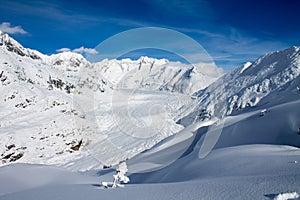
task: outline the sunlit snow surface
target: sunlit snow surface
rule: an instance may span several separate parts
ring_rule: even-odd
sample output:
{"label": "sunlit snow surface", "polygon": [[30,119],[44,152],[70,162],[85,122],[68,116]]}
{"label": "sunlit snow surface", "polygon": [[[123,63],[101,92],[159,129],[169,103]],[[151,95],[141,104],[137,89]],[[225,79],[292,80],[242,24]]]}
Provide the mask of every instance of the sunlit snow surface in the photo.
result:
{"label": "sunlit snow surface", "polygon": [[[80,55],[68,52],[50,56],[23,47],[8,36],[1,34],[0,84],[0,150],[1,156],[0,181],[0,199],[188,199],[275,199],[298,198],[300,182],[300,137],[299,133],[300,121],[300,78],[300,51],[298,46],[263,56],[250,65],[249,63],[213,82],[218,77],[214,71],[195,71],[191,66],[143,57],[137,61],[125,60],[105,60],[97,64],[91,64]],[[113,181],[114,168],[102,169],[103,165],[113,165],[127,158],[128,174],[131,181],[125,188],[115,189],[105,189],[99,184],[103,181]],[[210,135],[207,127],[220,122],[220,117],[224,119],[219,136]],[[124,77],[133,67],[142,78],[138,83],[129,75]],[[72,85],[79,85],[92,91],[94,95],[88,95]],[[86,77],[77,77],[82,67],[90,69]],[[207,147],[206,138],[213,138],[214,145]],[[201,149],[209,149],[207,156],[201,156]]]}
{"label": "sunlit snow surface", "polygon": [[[300,192],[299,187],[299,174],[300,166],[294,162],[299,159],[300,151],[296,148],[285,146],[257,145],[249,145],[224,149],[215,151],[208,157],[204,160],[200,160],[195,157],[198,153],[194,153],[170,167],[170,171],[166,170],[151,174],[145,174],[141,175],[142,179],[138,179],[138,177],[130,176],[132,183],[128,184],[123,188],[117,189],[103,189],[100,185],[101,181],[112,180],[112,172],[108,170],[101,172],[102,176],[97,175],[97,173],[91,173],[80,174],[63,170],[59,168],[47,166],[35,165],[16,164],[0,168],[0,199],[6,200],[11,199],[43,199],[47,200],[70,199],[124,199],[143,199],[147,200],[162,199],[251,199],[272,199],[281,193]],[[160,182],[152,182],[155,177]]]}
{"label": "sunlit snow surface", "polygon": [[[92,64],[80,55],[72,52],[66,52],[48,56],[33,50],[27,49],[6,34],[0,33],[0,72],[1,76],[0,89],[0,118],[0,151],[1,159],[0,164],[7,164],[15,157],[20,157],[16,162],[60,165],[75,170],[101,169],[104,165],[112,165],[129,158],[151,147],[163,139],[181,130],[184,127],[176,123],[182,113],[193,100],[189,97],[194,91],[204,88],[219,76],[219,71],[208,67],[202,66],[197,67],[169,61],[165,59],[160,60],[151,58],[143,57],[135,61],[129,59],[117,60],[104,60],[98,63]],[[139,78],[138,84],[127,75],[134,70],[138,73],[132,78]],[[93,93],[92,97],[81,92],[81,87],[86,88]],[[83,69],[88,69],[88,76],[81,76]],[[124,80],[122,90],[118,89],[120,80]],[[72,149],[82,141],[78,152]],[[95,117],[94,121],[90,122],[90,116]]]}

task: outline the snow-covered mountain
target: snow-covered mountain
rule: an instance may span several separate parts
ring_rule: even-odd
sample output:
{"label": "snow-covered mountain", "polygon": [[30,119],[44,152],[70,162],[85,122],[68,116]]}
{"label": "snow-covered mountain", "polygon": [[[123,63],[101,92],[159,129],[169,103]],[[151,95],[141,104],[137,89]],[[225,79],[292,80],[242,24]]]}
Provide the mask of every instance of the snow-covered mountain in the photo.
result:
{"label": "snow-covered mountain", "polygon": [[40,163],[48,162],[49,157],[55,157],[66,150],[73,151],[69,149],[81,140],[76,136],[75,129],[71,122],[75,120],[71,116],[83,117],[83,115],[76,112],[73,108],[72,98],[71,94],[75,92],[75,86],[76,74],[80,66],[90,64],[80,55],[72,53],[64,53],[57,55],[50,56],[44,55],[34,50],[26,49],[13,39],[6,34],[1,33],[0,38],[1,44],[0,49],[1,95],[1,123],[0,127],[1,131],[1,158],[2,164],[17,160]]}
{"label": "snow-covered mountain", "polygon": [[267,54],[257,59],[253,64],[249,62],[232,72],[225,75],[205,89],[197,92],[193,95],[197,98],[197,105],[192,105],[194,106],[190,114],[187,115],[182,121],[182,123],[189,123],[192,121],[215,116],[220,118],[229,115],[233,115],[239,113],[240,110],[245,109],[258,107],[259,105],[263,105],[266,107],[299,99],[299,94],[300,80],[299,76],[300,72],[300,48],[295,46],[285,50]]}
{"label": "snow-covered mountain", "polygon": [[[0,106],[0,134],[0,159],[2,164],[16,161],[20,162],[39,163],[63,165],[85,156],[90,153],[81,148],[100,141],[99,137],[89,130],[88,124],[87,110],[80,110],[78,106],[73,105],[74,95],[81,96],[85,95],[82,88],[86,87],[93,91],[98,102],[95,108],[97,113],[98,131],[114,137],[118,134],[117,125],[113,124],[111,101],[115,88],[119,87],[120,79],[127,83],[126,88],[135,90],[140,89],[155,91],[155,95],[151,95],[142,107],[148,104],[150,100],[156,99],[163,105],[171,105],[170,123],[166,131],[155,139],[151,138],[147,141],[131,144],[134,150],[121,156],[115,158],[113,162],[117,162],[121,159],[125,159],[154,145],[166,137],[179,131],[182,127],[176,124],[174,120],[177,113],[191,101],[189,95],[198,90],[204,88],[218,78],[222,74],[220,70],[203,64],[193,65],[187,65],[162,59],[160,60],[146,57],[142,57],[135,61],[129,59],[117,60],[104,60],[98,63],[90,63],[82,55],[70,52],[66,52],[48,56],[37,51],[25,48],[11,37],[1,32],[0,37],[0,98],[2,102]],[[128,77],[134,77],[138,84],[129,85]],[[84,126],[80,127],[75,125],[79,119]],[[172,100],[166,96],[170,92],[174,94]],[[93,166],[102,168],[98,160]],[[111,151],[108,147],[102,154],[107,154]]]}
{"label": "snow-covered mountain", "polygon": [[[205,64],[203,63],[191,65],[185,65],[181,63],[177,62],[171,62],[165,59],[161,59],[159,60],[151,58],[145,57],[141,57],[140,59],[133,61],[129,59],[117,60],[107,60],[107,59],[95,64],[100,70],[100,74],[113,85],[119,83],[122,78],[127,72],[131,71],[135,76],[139,78],[139,88],[146,88],[163,90],[167,91],[178,92],[187,94],[191,94],[195,92],[200,89],[202,89],[217,79],[222,73],[221,69],[216,68],[211,64]],[[133,85],[128,85],[129,89]]]}
{"label": "snow-covered mountain", "polygon": [[[300,123],[300,47],[294,47],[262,56],[253,63],[248,62],[236,70],[217,79],[221,71],[206,64],[190,65],[144,57],[134,61],[128,59],[120,60],[104,60],[98,63],[90,63],[81,55],[69,52],[49,56],[23,47],[7,35],[0,32],[0,165],[7,165],[0,168],[0,199],[31,199],[35,197],[39,199],[82,199],[87,197],[91,199],[119,199],[124,197],[132,199],[299,199]],[[99,183],[113,180],[114,170],[102,165],[113,165],[123,160],[127,162],[131,184],[120,190],[109,190]],[[210,154],[204,158],[199,154],[208,142],[213,143]],[[60,166],[76,171],[85,171],[85,173],[72,173],[56,166]],[[221,131],[207,131],[209,126]]]}

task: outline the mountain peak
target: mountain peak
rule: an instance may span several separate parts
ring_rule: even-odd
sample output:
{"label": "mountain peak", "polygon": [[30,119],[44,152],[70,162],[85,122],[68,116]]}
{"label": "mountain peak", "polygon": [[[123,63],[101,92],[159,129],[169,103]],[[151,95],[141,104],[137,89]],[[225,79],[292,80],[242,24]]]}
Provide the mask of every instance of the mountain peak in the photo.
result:
{"label": "mountain peak", "polygon": [[299,51],[300,49],[300,47],[298,46],[292,46],[289,48],[287,48],[292,50],[295,51]]}
{"label": "mountain peak", "polygon": [[[231,114],[247,107],[252,107],[264,104],[264,107],[271,104],[274,105],[296,98],[300,98],[296,95],[294,95],[297,90],[300,72],[300,54],[299,47],[294,46],[287,49],[267,54],[257,59],[253,64],[247,63],[234,71],[225,75],[205,89],[197,92],[196,94],[199,100],[199,107],[212,115],[216,115],[222,117]],[[195,112],[188,116],[189,117],[199,114]]]}
{"label": "mountain peak", "polygon": [[299,54],[300,52],[300,47],[298,46],[293,46],[289,48],[285,50],[284,50],[289,56],[293,56],[295,54]]}
{"label": "mountain peak", "polygon": [[40,59],[41,61],[43,55],[37,51],[25,48],[18,42],[7,34],[8,33],[0,32],[0,45],[10,52],[16,53],[18,55],[23,57],[24,56],[29,57],[33,59]]}
{"label": "mountain peak", "polygon": [[77,53],[68,51],[69,52],[62,52],[57,54],[53,54],[49,57],[58,58],[59,58],[63,60],[69,60],[70,58],[74,58],[82,60],[85,59],[82,55]]}
{"label": "mountain peak", "polygon": [[141,56],[137,61],[141,63],[152,63],[156,62],[155,63],[159,62],[160,64],[164,64],[169,63],[169,60],[165,59],[161,59],[153,58],[146,56]]}

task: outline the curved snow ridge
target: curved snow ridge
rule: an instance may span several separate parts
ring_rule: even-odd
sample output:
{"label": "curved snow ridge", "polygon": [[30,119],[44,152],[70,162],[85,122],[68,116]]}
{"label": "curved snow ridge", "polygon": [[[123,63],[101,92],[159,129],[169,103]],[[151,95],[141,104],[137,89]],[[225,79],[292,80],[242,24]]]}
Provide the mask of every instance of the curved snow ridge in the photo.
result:
{"label": "curved snow ridge", "polygon": [[[198,148],[195,148],[192,153],[175,161],[171,164],[163,168],[156,171],[151,171],[147,173],[135,173],[130,175],[131,183],[171,183],[204,180],[224,180],[232,178],[236,180],[241,179],[242,177],[248,180],[261,178],[265,180],[270,180],[277,179],[290,183],[297,180],[299,176],[299,167],[298,161],[300,153],[299,148],[277,145],[239,145],[241,146],[230,147],[219,149],[212,151],[210,155],[204,159],[198,159]],[[162,163],[166,157],[173,155],[174,148],[170,148],[154,155],[158,161],[160,159]],[[129,160],[128,164],[130,170],[130,167],[135,165],[143,167],[143,164],[148,165],[147,161],[152,159],[150,158],[139,159],[135,160]],[[284,183],[282,188],[287,187]]]}
{"label": "curved snow ridge", "polygon": [[[271,156],[278,153],[280,151],[290,151],[295,150],[294,153],[299,156],[299,148],[294,146],[299,146],[299,143],[298,127],[296,126],[297,120],[300,116],[300,113],[294,109],[299,107],[300,100],[299,100],[283,104],[268,108],[264,116],[261,115],[261,110],[257,109],[253,111],[243,113],[238,115],[226,117],[224,125],[221,129],[221,134],[211,152],[218,151],[226,151],[237,146],[244,145],[248,145],[255,148],[248,152],[247,148],[244,148],[240,153],[246,154],[251,153],[251,154],[266,150],[258,144],[273,144],[268,147],[276,146],[269,155]],[[207,136],[204,134],[211,134],[205,130],[207,129],[199,128],[213,124],[215,120],[202,121],[196,122],[186,127],[178,133],[171,137],[159,143],[151,149],[137,156],[128,162],[133,164],[129,166],[131,172],[136,173],[140,170],[150,171],[155,169],[159,169],[166,166],[179,159],[181,155],[198,157],[199,147],[203,149],[204,141]],[[187,155],[185,150],[193,143]],[[141,168],[144,161],[146,169]],[[291,146],[277,146],[282,144]],[[210,158],[210,154],[204,160]],[[194,136],[195,139],[191,140]],[[197,136],[195,133],[197,130]]]}

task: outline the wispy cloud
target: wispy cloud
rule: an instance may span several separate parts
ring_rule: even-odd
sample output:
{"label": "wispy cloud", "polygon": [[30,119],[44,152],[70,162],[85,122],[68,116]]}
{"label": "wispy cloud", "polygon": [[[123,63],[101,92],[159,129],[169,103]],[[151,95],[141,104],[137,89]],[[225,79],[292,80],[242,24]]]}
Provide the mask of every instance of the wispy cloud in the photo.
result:
{"label": "wispy cloud", "polygon": [[[197,42],[206,50],[213,60],[218,66],[223,68],[228,71],[240,66],[244,63],[248,61],[253,61],[264,54],[289,47],[289,45],[281,41],[274,40],[270,39],[269,40],[256,37],[238,29],[230,26],[220,26],[216,28],[208,29],[199,29],[180,27],[173,27],[169,26],[168,28],[179,31],[187,35],[192,34],[197,38]],[[196,51],[194,56],[198,56]]]}
{"label": "wispy cloud", "polygon": [[61,49],[58,49],[55,51],[59,53],[64,52],[68,52],[72,50],[69,48],[59,48]]}
{"label": "wispy cloud", "polygon": [[61,48],[56,50],[56,52],[60,53],[63,52],[71,52],[71,51],[75,53],[84,54],[98,54],[98,50],[97,52],[96,50],[92,48],[88,48],[81,46],[82,47],[71,50],[70,48]]}
{"label": "wispy cloud", "polygon": [[74,50],[71,51],[73,52],[83,54],[98,54],[98,51],[94,50],[96,49],[90,48],[86,48],[82,46],[82,47],[74,49]]}
{"label": "wispy cloud", "polygon": [[258,38],[254,36],[249,35],[246,33],[232,27],[227,27],[228,31],[223,31],[223,34],[217,37],[213,37],[203,41],[203,45],[210,54],[215,62],[221,67],[225,67],[227,71],[235,68],[239,66],[247,61],[254,61],[259,57],[267,53],[282,49],[289,47],[289,45],[279,41],[273,40],[267,40]]}
{"label": "wispy cloud", "polygon": [[203,19],[208,20],[214,19],[214,15],[213,10],[210,5],[206,0],[191,0],[187,1],[177,0],[154,0],[150,1],[144,0],[146,2],[151,6],[163,12],[167,12],[167,14],[172,14],[176,13],[177,16],[179,12],[186,16],[186,15]]}
{"label": "wispy cloud", "polygon": [[117,24],[123,26],[132,27],[151,26],[151,25],[141,20],[137,20],[133,19],[120,17],[99,15],[94,15],[96,14],[91,15],[86,13],[73,11],[72,9],[65,9],[62,5],[49,2],[39,1],[34,1],[34,3],[30,4],[26,3],[28,2],[10,1],[0,4],[0,9],[6,10],[12,12],[17,12],[15,13],[31,16],[35,16],[39,18],[45,18],[51,20],[57,21],[59,23],[67,23],[67,25],[76,25],[80,24],[82,28],[82,26],[91,26],[98,25],[102,23],[108,23]]}
{"label": "wispy cloud", "polygon": [[27,15],[36,16],[40,18],[46,18],[59,21],[66,21],[70,23],[79,23],[94,22],[101,21],[97,17],[89,15],[79,14],[70,10],[64,9],[61,5],[49,2],[39,1],[33,1],[30,5],[27,1],[22,2],[18,1],[9,1],[2,4],[0,4],[0,8],[3,9],[13,12],[18,12],[16,13]]}
{"label": "wispy cloud", "polygon": [[0,30],[3,32],[11,34],[26,34],[27,32],[20,26],[12,26],[10,22],[4,22],[0,24]]}
{"label": "wispy cloud", "polygon": [[193,33],[203,35],[208,37],[219,38],[223,37],[223,35],[222,34],[211,31],[206,30],[198,28],[199,29],[194,28],[190,28],[176,27],[169,26],[168,28],[176,30],[181,32],[188,33]]}

